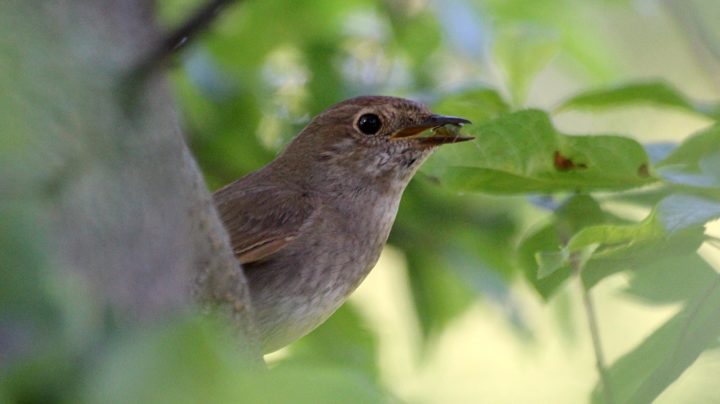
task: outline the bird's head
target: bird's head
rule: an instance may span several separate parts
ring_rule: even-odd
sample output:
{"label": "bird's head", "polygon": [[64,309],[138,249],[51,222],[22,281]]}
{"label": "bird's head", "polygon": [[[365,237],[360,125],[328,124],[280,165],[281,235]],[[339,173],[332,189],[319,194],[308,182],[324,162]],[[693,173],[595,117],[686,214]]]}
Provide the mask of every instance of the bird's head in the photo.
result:
{"label": "bird's head", "polygon": [[[292,142],[280,158],[286,160],[294,166],[311,167],[314,175],[344,178],[398,179],[404,186],[424,160],[440,145],[472,140],[472,137],[462,136],[453,130],[438,130],[447,126],[458,127],[471,122],[462,118],[433,114],[425,105],[406,99],[382,96],[361,96],[344,101],[332,106],[313,119],[308,125]],[[433,130],[428,136],[423,133],[428,130]]]}

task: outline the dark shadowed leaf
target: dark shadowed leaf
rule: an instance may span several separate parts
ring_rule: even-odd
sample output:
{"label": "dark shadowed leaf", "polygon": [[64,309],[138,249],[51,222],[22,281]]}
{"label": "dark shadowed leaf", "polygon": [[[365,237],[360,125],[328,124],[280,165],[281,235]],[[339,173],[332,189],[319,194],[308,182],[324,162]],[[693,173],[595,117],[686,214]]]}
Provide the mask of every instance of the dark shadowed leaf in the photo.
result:
{"label": "dark shadowed leaf", "polygon": [[690,229],[702,228],[704,224],[720,215],[720,203],[697,197],[679,194],[674,194],[662,200],[645,220],[637,224],[623,225],[609,225],[605,224],[591,227],[584,229],[572,237],[567,246],[570,252],[576,252],[592,244],[599,243],[601,247],[595,252],[596,257],[625,253],[643,243],[657,241]]}
{"label": "dark shadowed leaf", "polygon": [[301,366],[316,365],[334,365],[341,364],[345,367],[356,370],[372,379],[376,378],[377,374],[376,352],[377,346],[375,335],[368,329],[357,312],[351,305],[345,304],[324,323],[308,335],[294,343],[291,347],[291,356],[282,363]]}
{"label": "dark shadowed leaf", "polygon": [[[518,253],[525,277],[542,297],[546,299],[550,298],[564,283],[571,274],[571,270],[567,264],[567,253],[561,249],[573,235],[585,227],[605,222],[610,219],[601,209],[597,202],[589,195],[580,194],[568,198],[554,213],[549,223],[533,233],[521,242]],[[543,254],[544,262],[536,260],[538,254]],[[555,258],[555,262],[550,262],[553,258]]]}
{"label": "dark shadowed leaf", "polygon": [[227,331],[205,321],[194,320],[129,335],[101,355],[84,377],[82,397],[87,402],[122,403],[135,402],[191,403],[204,402],[281,403],[333,403],[340,397],[353,403],[379,402],[388,395],[366,375],[349,367],[319,363],[281,364],[266,372],[252,370],[235,349],[236,342]]}
{"label": "dark shadowed leaf", "polygon": [[699,132],[688,138],[663,160],[658,165],[658,174],[666,181],[674,184],[698,188],[717,190],[720,186],[720,125],[716,124]]}
{"label": "dark shadowed leaf", "polygon": [[[409,186],[404,195],[395,225],[391,234],[390,243],[400,248],[405,252],[408,262],[408,273],[412,294],[422,333],[426,339],[440,332],[447,323],[465,310],[479,291],[469,279],[479,280],[489,272],[496,273],[501,281],[510,277],[513,271],[511,242],[517,219],[513,213],[518,204],[507,200],[497,201],[478,195],[459,196],[427,181],[415,180]],[[471,256],[470,269],[465,261],[458,263],[453,258]]]}
{"label": "dark shadowed leaf", "polygon": [[621,270],[638,267],[682,253],[691,253],[699,247],[703,240],[704,224],[720,216],[720,202],[682,194],[674,194],[659,202],[646,219],[636,224],[602,224],[586,227],[573,235],[563,247],[563,251],[559,256],[557,250],[548,250],[540,253],[545,255],[544,272],[549,273],[567,266],[571,260],[579,254],[588,252],[588,248],[592,249],[592,254],[585,262],[589,263],[582,274],[586,286],[590,287],[606,276]]}
{"label": "dark shadowed leaf", "polygon": [[645,302],[656,304],[663,304],[686,301],[695,296],[708,285],[712,283],[717,275],[714,269],[696,253],[675,255],[629,271],[629,285],[624,292]]}
{"label": "dark shadowed leaf", "polygon": [[694,134],[686,139],[665,158],[658,163],[658,167],[676,165],[680,165],[690,167],[697,166],[702,158],[710,154],[720,151],[720,124],[715,124]]}

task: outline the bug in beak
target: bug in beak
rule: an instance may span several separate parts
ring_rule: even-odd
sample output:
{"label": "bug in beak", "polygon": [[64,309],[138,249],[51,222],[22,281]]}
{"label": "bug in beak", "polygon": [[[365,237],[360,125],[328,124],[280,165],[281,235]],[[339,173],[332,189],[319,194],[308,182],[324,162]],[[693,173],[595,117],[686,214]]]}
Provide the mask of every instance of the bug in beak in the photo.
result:
{"label": "bug in beak", "polygon": [[[459,135],[456,130],[450,129],[462,127],[465,124],[471,124],[469,120],[463,118],[433,114],[419,123],[408,127],[403,128],[397,131],[390,136],[390,140],[412,139],[423,145],[434,146],[451,143],[455,143],[475,139],[472,137]],[[418,136],[428,129],[433,129],[433,134],[426,137]]]}

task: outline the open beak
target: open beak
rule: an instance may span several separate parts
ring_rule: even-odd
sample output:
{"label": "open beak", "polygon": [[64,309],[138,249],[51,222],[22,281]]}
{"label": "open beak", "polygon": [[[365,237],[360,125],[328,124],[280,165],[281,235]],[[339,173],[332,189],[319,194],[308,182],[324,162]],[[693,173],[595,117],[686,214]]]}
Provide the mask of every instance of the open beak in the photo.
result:
{"label": "open beak", "polygon": [[[467,136],[460,136],[453,130],[445,127],[451,125],[457,127],[461,127],[465,124],[471,124],[469,120],[463,118],[433,114],[423,121],[418,124],[398,130],[390,136],[390,140],[398,140],[411,138],[421,144],[429,146],[434,146],[444,144],[461,142],[474,139],[473,137]],[[425,137],[418,136],[427,129],[433,129],[433,134]]]}

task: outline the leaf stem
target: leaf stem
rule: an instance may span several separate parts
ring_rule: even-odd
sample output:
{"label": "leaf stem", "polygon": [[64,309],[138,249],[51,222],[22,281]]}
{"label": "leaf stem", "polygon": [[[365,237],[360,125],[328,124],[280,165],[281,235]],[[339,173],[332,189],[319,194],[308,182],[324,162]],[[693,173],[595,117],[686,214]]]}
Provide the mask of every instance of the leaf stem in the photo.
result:
{"label": "leaf stem", "polygon": [[606,363],[604,357],[604,352],[600,336],[599,325],[593,300],[589,290],[585,286],[582,280],[580,264],[579,260],[571,259],[570,261],[571,267],[580,287],[583,303],[591,337],[594,353],[596,360],[596,365],[602,385],[605,404],[614,404],[614,400],[613,396]]}
{"label": "leaf stem", "polygon": [[705,234],[705,242],[706,242],[714,247],[718,249],[720,249],[720,238],[719,238],[715,236]]}

